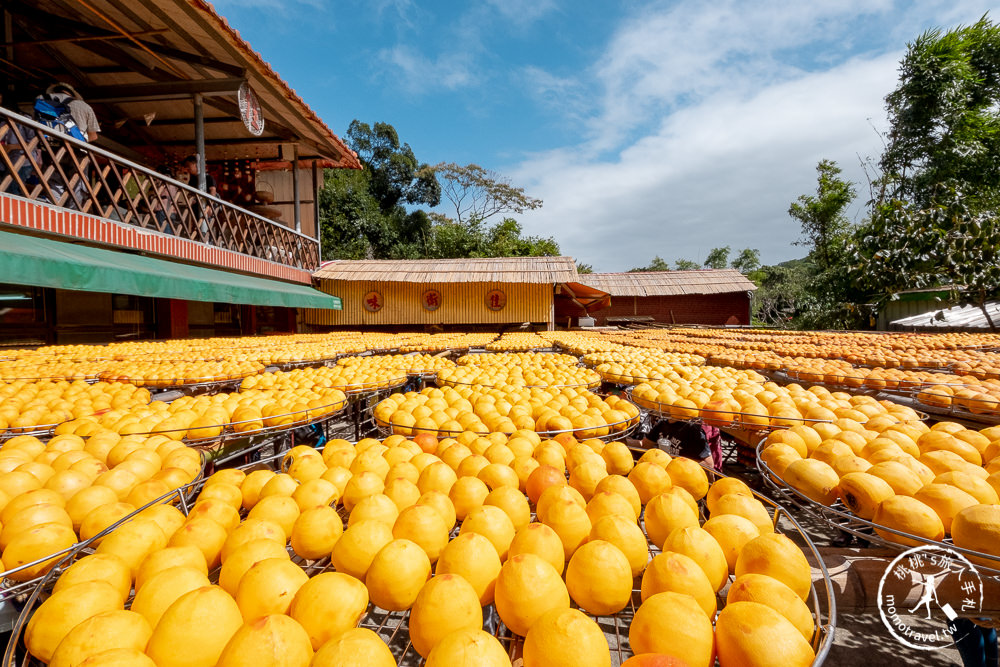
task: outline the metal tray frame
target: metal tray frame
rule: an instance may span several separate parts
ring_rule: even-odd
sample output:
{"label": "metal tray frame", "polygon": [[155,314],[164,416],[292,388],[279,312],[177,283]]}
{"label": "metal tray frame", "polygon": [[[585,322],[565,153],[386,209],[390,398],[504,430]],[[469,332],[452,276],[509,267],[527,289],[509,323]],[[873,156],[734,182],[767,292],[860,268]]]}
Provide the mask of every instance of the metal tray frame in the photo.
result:
{"label": "metal tray frame", "polygon": [[[1000,580],[1000,557],[955,546],[949,537],[940,542],[894,529],[856,516],[839,499],[831,506],[823,505],[809,498],[788,484],[767,465],[760,457],[762,443],[757,446],[757,467],[767,487],[784,502],[827,524],[834,531],[843,531],[862,539],[888,549],[901,552],[913,547],[889,540],[876,533],[876,529],[925,545],[953,550],[970,559],[980,559],[975,565],[980,574]],[[983,561],[992,565],[983,565]]]}

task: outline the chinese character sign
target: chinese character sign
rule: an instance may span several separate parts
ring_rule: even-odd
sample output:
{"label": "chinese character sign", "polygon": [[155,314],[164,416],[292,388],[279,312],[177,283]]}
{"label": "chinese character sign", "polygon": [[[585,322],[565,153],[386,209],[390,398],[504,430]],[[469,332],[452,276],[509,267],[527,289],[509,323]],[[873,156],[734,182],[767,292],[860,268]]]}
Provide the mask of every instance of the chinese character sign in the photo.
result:
{"label": "chinese character sign", "polygon": [[503,310],[507,302],[507,297],[503,290],[499,289],[493,289],[487,293],[485,301],[488,308],[493,311],[498,311]]}
{"label": "chinese character sign", "polygon": [[378,291],[368,291],[363,298],[363,305],[366,310],[370,312],[377,312],[383,308],[384,304],[383,296]]}
{"label": "chinese character sign", "polygon": [[421,299],[422,305],[425,310],[432,311],[437,310],[440,306],[442,302],[442,297],[440,292],[435,289],[430,289],[423,292]]}

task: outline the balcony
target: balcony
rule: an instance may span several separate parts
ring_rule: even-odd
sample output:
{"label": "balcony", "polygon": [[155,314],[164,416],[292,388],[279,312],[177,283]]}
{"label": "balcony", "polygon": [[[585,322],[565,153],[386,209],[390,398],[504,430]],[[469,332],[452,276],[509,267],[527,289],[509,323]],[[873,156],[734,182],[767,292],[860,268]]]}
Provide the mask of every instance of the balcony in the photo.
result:
{"label": "balcony", "polygon": [[[165,254],[179,254],[180,258],[298,280],[319,266],[320,252],[317,240],[96,146],[76,140],[21,115],[0,108],[0,142],[5,150],[0,151],[0,191],[23,199],[161,235],[161,240],[180,239],[184,244],[162,243],[151,249],[145,246],[134,248]],[[191,252],[191,242],[218,251],[207,255]],[[257,261],[221,261],[229,253],[235,253]],[[42,229],[50,232],[67,234],[64,229]],[[93,241],[108,242],[103,238],[88,238]]]}

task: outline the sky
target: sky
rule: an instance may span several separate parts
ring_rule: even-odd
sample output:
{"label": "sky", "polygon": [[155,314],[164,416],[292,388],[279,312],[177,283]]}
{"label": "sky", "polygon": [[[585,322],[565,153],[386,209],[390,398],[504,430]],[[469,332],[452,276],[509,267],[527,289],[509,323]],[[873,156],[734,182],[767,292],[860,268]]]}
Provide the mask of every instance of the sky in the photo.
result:
{"label": "sky", "polygon": [[216,7],[337,134],[343,136],[352,120],[390,122],[422,163],[474,163],[494,171],[545,203],[540,209],[516,215],[526,234],[554,237],[563,252],[599,271],[626,271],[659,256],[671,263],[680,258],[702,262],[713,247],[756,248],[767,265],[804,256],[798,223],[786,214],[797,196],[815,193],[817,162],[834,159],[859,193],[848,215],[859,222],[869,194],[865,163],[879,159],[886,122],[884,98],[895,86],[906,45],[926,30],[973,23],[993,7],[977,0],[746,0],[644,2],[637,0],[479,0],[470,3],[429,0],[215,0]]}

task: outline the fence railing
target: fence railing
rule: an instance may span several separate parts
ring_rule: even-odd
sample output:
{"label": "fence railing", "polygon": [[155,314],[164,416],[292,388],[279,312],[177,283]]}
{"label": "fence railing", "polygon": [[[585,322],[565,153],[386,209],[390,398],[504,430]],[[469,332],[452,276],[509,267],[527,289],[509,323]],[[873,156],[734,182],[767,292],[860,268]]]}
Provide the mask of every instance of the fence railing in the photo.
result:
{"label": "fence railing", "polygon": [[198,242],[295,267],[312,270],[319,266],[319,243],[312,238],[98,147],[76,139],[15,113],[0,108],[0,191],[34,200]]}

